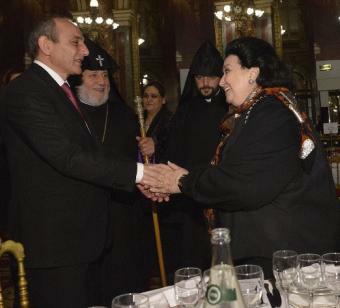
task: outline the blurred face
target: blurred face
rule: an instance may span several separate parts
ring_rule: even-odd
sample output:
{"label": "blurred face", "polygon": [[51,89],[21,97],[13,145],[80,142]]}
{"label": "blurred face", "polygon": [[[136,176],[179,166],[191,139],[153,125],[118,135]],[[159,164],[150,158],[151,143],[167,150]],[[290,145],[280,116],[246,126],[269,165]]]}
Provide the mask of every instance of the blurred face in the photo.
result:
{"label": "blurred face", "polygon": [[89,105],[95,106],[99,106],[105,103],[108,99],[110,89],[110,85],[107,70],[99,70],[95,71],[91,70],[84,70],[82,77],[82,81],[83,81],[82,85],[78,87],[78,95],[81,101]]}
{"label": "blurred face", "polygon": [[[55,21],[56,26],[57,42],[50,40],[45,36],[39,37],[39,48],[43,50],[44,58],[47,62],[46,64],[58,73],[65,81],[67,77],[72,74],[81,74],[81,66],[83,58],[89,53],[87,48],[84,43],[84,38],[78,27],[75,26],[70,20],[61,18],[56,18]],[[41,52],[38,53],[38,60]]]}
{"label": "blurred face", "polygon": [[151,114],[157,114],[161,108],[164,103],[165,105],[165,98],[161,96],[157,88],[153,86],[149,86],[144,90],[143,97],[143,106],[146,111]]}
{"label": "blurred face", "polygon": [[[223,71],[223,75],[220,82],[220,87],[224,90],[226,97],[227,102],[237,107],[241,105],[252,91],[257,87],[256,80],[259,71],[258,68],[245,68],[240,65],[238,57],[234,55],[230,55],[224,60]],[[253,80],[254,82],[250,84],[249,80]]]}
{"label": "blurred face", "polygon": [[217,92],[219,84],[220,78],[217,76],[209,76],[195,75],[195,80],[197,88],[203,97],[208,98],[212,96]]}

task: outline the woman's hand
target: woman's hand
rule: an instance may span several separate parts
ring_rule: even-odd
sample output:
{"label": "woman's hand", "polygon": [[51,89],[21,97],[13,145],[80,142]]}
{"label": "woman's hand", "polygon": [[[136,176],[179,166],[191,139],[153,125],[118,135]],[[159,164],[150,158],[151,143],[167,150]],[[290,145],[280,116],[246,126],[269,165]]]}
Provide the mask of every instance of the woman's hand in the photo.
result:
{"label": "woman's hand", "polygon": [[188,174],[187,170],[176,165],[168,162],[168,165],[161,164],[155,165],[144,165],[144,175],[141,184],[148,188],[151,193],[158,193],[167,194],[180,193],[180,190],[178,184],[179,179],[184,175]]}
{"label": "woman's hand", "polygon": [[150,156],[154,154],[155,152],[155,144],[152,138],[150,137],[141,137],[137,136],[136,139],[137,139],[139,148],[142,154],[143,155]]}

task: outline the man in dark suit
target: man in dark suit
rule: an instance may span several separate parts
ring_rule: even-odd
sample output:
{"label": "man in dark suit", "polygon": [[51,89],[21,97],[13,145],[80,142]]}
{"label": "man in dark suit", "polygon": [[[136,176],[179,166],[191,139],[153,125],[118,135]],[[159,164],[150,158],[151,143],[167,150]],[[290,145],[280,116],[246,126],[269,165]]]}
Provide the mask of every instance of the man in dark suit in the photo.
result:
{"label": "man in dark suit", "polygon": [[9,161],[12,189],[12,199],[9,211],[9,232],[12,239],[22,242],[25,248],[30,300],[33,307],[86,307],[95,303],[92,295],[95,291],[96,261],[101,255],[106,243],[106,234],[108,226],[108,193],[104,186],[129,191],[134,189],[135,183],[146,177],[149,166],[144,167],[132,160],[113,160],[101,147],[94,135],[94,131],[82,111],[65,81],[70,74],[81,74],[82,59],[89,53],[80,30],[68,19],[61,17],[52,17],[40,22],[30,35],[29,44],[30,53],[35,60],[29,69],[9,85],[5,92],[1,106],[1,127]]}

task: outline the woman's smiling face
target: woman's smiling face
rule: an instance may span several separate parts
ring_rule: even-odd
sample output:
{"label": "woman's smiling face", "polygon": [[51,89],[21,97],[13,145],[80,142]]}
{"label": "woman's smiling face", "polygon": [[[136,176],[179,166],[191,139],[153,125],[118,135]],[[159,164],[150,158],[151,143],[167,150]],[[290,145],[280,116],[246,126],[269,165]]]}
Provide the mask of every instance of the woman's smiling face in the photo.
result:
{"label": "woman's smiling face", "polygon": [[256,79],[258,75],[258,68],[250,68],[242,67],[239,60],[238,56],[234,55],[230,55],[225,58],[223,68],[223,75],[220,81],[220,87],[225,91],[226,99],[228,103],[236,107],[240,106],[254,89],[257,85],[256,83]]}

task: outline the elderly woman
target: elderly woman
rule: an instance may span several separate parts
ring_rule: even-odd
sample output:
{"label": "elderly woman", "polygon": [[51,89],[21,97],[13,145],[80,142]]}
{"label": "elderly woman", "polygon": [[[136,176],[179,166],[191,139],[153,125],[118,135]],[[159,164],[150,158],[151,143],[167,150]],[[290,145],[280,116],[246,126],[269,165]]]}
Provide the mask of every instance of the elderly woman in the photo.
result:
{"label": "elderly woman", "polygon": [[165,151],[169,130],[169,125],[173,114],[167,109],[166,105],[165,90],[162,84],[157,81],[150,81],[142,90],[143,105],[145,112],[145,120],[146,136],[145,138],[137,137],[139,148],[142,154],[152,158],[153,162],[161,162]]}
{"label": "elderly woman", "polygon": [[189,171],[170,163],[170,168],[163,165],[154,167],[153,179],[144,184],[152,186],[151,192],[174,193],[181,192],[200,202],[208,204],[216,209],[217,217],[220,225],[231,229],[233,257],[240,263],[255,263],[264,267],[266,277],[271,275],[271,258],[273,251],[281,249],[291,249],[301,252],[310,252],[321,253],[334,250],[337,234],[335,218],[336,210],[339,207],[329,167],[321,146],[304,115],[298,111],[290,89],[292,82],[288,69],[280,60],[270,44],[258,38],[244,37],[232,41],[226,48],[222,79],[219,84],[225,91],[227,102],[232,105],[233,111],[228,113],[222,126],[223,137],[217,149],[212,165],[194,169]]}

